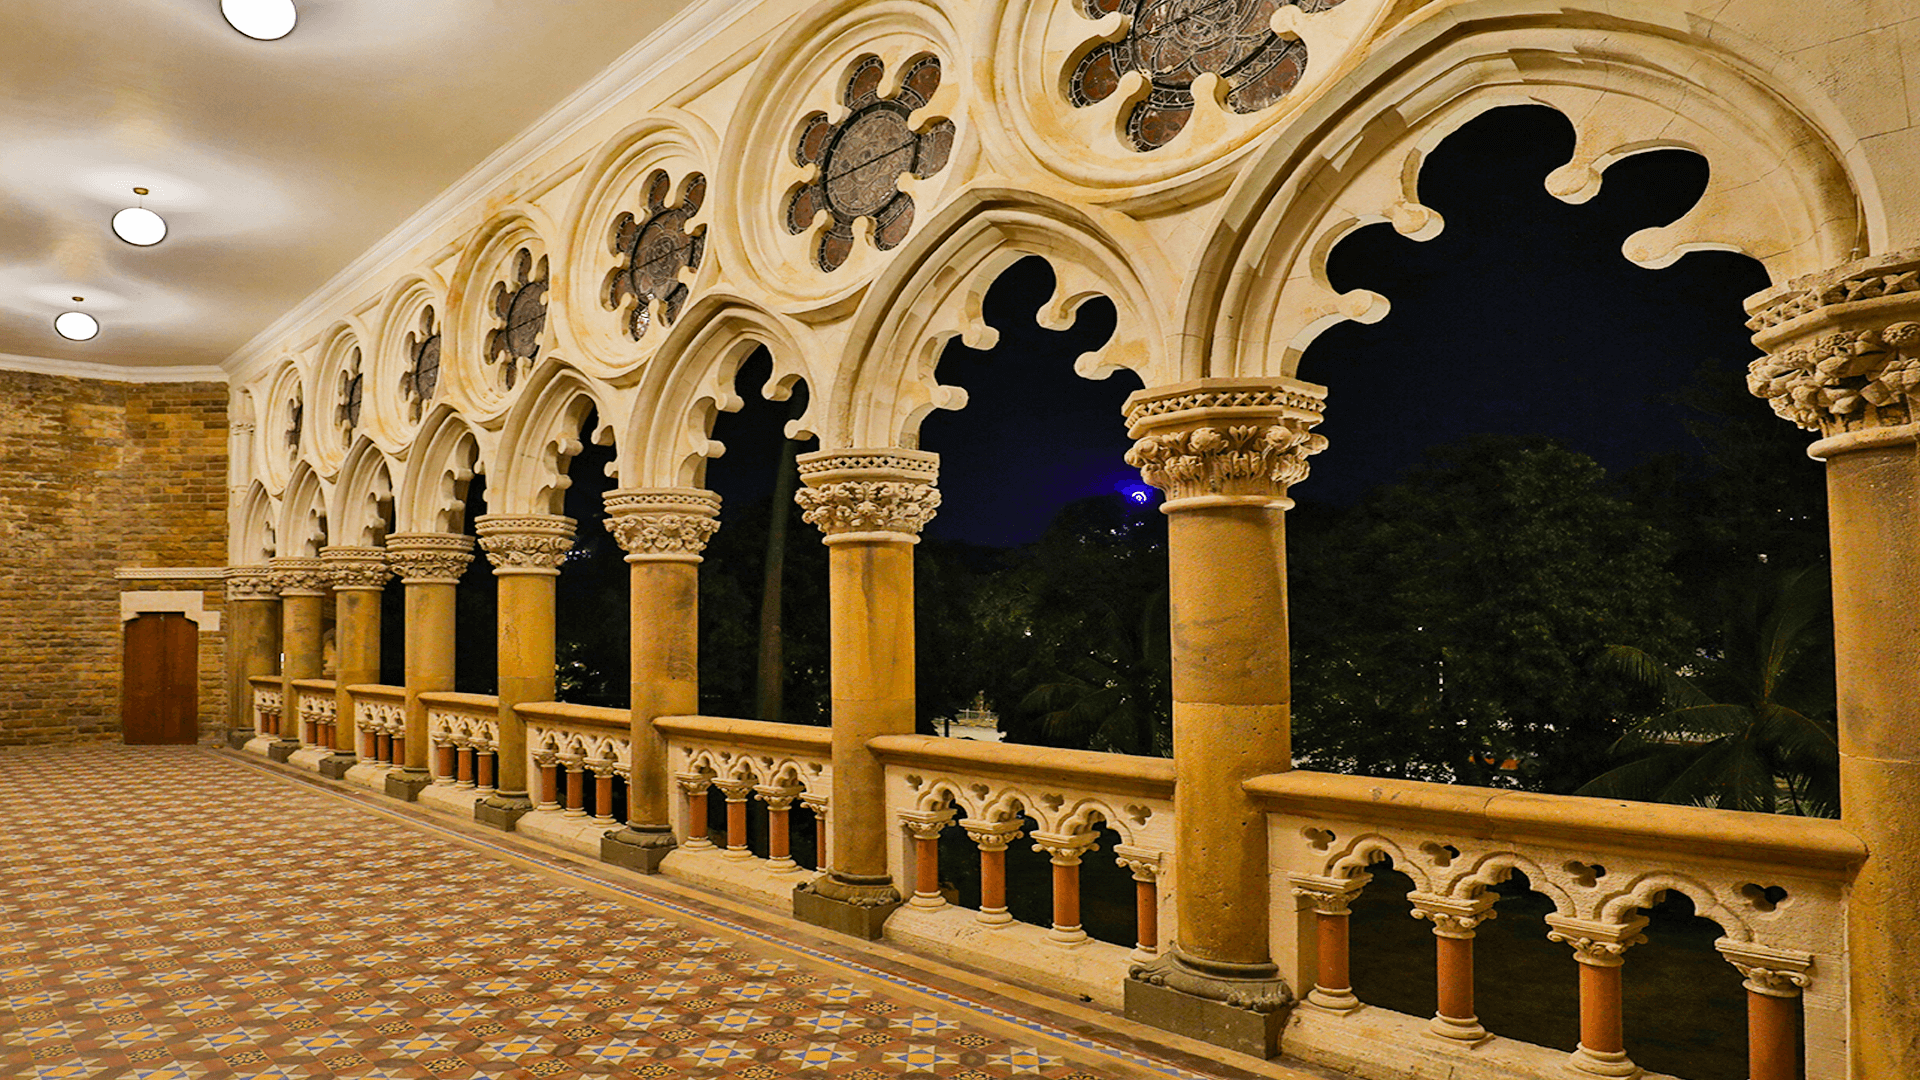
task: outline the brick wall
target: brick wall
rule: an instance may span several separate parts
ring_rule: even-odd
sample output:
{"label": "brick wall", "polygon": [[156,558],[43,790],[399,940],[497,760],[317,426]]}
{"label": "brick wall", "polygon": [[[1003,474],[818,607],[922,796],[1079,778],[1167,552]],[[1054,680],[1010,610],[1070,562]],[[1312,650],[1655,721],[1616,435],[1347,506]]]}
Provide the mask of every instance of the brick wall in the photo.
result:
{"label": "brick wall", "polygon": [[[124,590],[204,590],[207,611],[223,610],[223,586],[209,581],[117,581],[114,570],[124,567],[216,567],[226,562],[227,390],[223,384],[129,384],[0,371],[0,744],[118,740],[122,640],[119,593]],[[201,730],[204,734],[225,723],[224,632],[199,634]]]}

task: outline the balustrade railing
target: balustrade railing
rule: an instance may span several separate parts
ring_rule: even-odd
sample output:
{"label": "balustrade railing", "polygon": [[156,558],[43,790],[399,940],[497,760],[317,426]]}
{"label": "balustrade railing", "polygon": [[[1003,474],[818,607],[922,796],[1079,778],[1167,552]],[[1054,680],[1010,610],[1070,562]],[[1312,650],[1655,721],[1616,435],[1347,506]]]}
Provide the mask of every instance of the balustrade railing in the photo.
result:
{"label": "balustrade railing", "polygon": [[492,695],[449,693],[421,693],[420,698],[427,711],[428,739],[434,750],[432,758],[435,785],[471,790],[477,795],[492,794],[498,743],[498,699]]}
{"label": "balustrade railing", "polygon": [[353,703],[355,728],[360,744],[355,751],[362,762],[392,767],[404,766],[405,760],[405,687],[370,684],[348,686],[348,693]]}
{"label": "balustrade railing", "polygon": [[256,735],[279,736],[283,709],[283,686],[278,676],[253,676],[248,679],[251,689]]}
{"label": "balustrade railing", "polygon": [[699,716],[675,716],[656,719],[655,726],[666,738],[675,782],[685,797],[675,809],[675,827],[683,849],[697,851],[715,848],[708,829],[708,791],[718,787],[727,803],[724,855],[741,860],[756,858],[748,843],[748,800],[759,799],[768,809],[768,870],[789,875],[801,870],[792,855],[791,809],[797,802],[814,812],[818,864],[826,865],[832,780],[831,731],[826,728],[763,721]]}
{"label": "balustrade railing", "polygon": [[317,748],[330,750],[334,748],[334,735],[337,725],[337,708],[335,684],[334,680],[296,680],[291,684],[296,698],[290,709],[298,718],[300,726],[300,740],[304,748]]}
{"label": "balustrade railing", "polygon": [[[1487,1060],[1493,1040],[1475,1017],[1473,943],[1477,926],[1495,914],[1496,887],[1517,873],[1552,902],[1546,938],[1568,946],[1578,970],[1580,1043],[1570,1059],[1544,1048],[1504,1045],[1500,1052],[1525,1062],[1531,1049],[1540,1076],[1562,1066],[1593,1076],[1637,1076],[1622,1021],[1622,985],[1630,948],[1645,943],[1646,910],[1674,891],[1723,930],[1716,950],[1746,981],[1749,1032],[1746,1074],[1754,1080],[1790,1080],[1801,1075],[1799,1041],[1804,1034],[1806,1076],[1845,1075],[1846,1005],[1845,896],[1848,882],[1866,853],[1859,839],[1834,821],[1300,772],[1254,778],[1245,786],[1269,815],[1279,957],[1306,1001],[1286,1038],[1290,1050],[1338,1067],[1437,1055],[1467,1063]],[[1370,879],[1368,867],[1387,862],[1412,879],[1411,914],[1433,924],[1438,1007],[1417,1047],[1385,1044],[1380,1024],[1361,1022],[1362,1002],[1348,983],[1349,957],[1370,944],[1348,934],[1349,904]]]}
{"label": "balustrade railing", "polygon": [[559,703],[521,704],[516,710],[526,724],[529,774],[538,778],[535,793],[537,811],[559,812],[568,818],[585,819],[609,828],[616,824],[615,784],[630,782],[631,742],[628,710]]}

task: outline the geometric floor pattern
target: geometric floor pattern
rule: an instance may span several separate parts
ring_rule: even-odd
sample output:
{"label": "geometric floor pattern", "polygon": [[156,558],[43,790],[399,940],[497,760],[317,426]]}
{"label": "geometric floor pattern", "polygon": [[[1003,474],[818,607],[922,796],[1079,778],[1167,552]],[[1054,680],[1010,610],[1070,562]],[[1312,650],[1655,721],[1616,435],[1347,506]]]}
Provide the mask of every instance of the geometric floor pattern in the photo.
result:
{"label": "geometric floor pattern", "polygon": [[1190,1074],[1091,1055],[993,1023],[961,1005],[937,1008],[859,972],[634,900],[601,896],[328,794],[196,748],[95,747],[0,750],[0,1077],[196,1080],[203,1077],[494,1078],[650,1077],[1056,1079]]}

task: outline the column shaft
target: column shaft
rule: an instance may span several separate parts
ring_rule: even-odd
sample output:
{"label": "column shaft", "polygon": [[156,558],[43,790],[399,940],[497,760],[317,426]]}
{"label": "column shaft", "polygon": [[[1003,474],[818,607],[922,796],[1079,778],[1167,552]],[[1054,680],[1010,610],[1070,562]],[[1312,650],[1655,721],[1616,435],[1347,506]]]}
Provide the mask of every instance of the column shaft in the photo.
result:
{"label": "column shaft", "polygon": [[408,582],[404,585],[406,613],[405,666],[406,702],[405,711],[405,767],[410,771],[425,771],[429,756],[428,711],[421,694],[452,691],[455,687],[456,624],[456,586],[446,582]]}
{"label": "column shaft", "polygon": [[1473,942],[1472,937],[1436,936],[1437,1013],[1440,1017],[1465,1023],[1475,1020]]}
{"label": "column shaft", "polygon": [[1604,1055],[1619,1055],[1625,1051],[1622,1009],[1622,967],[1617,965],[1601,965],[1581,963],[1579,967],[1581,1046],[1587,1050]]}
{"label": "column shaft", "polygon": [[537,573],[499,573],[499,647],[498,664],[499,706],[498,771],[496,804],[528,803],[525,725],[514,706],[521,703],[553,701],[555,693],[555,574]]}
{"label": "column shaft", "polygon": [[631,563],[631,724],[632,768],[628,796],[628,822],[638,830],[670,833],[670,804],[673,781],[669,767],[666,738],[653,726],[654,718],[669,715],[690,715],[698,712],[698,563],[678,561],[636,561]]}
{"label": "column shaft", "polygon": [[1798,1036],[1799,1018],[1798,999],[1748,990],[1748,1006],[1749,1080],[1797,1080],[1799,1073]]}
{"label": "column shaft", "polygon": [[882,884],[889,881],[886,850],[887,836],[883,768],[866,743],[879,735],[912,734],[915,720],[914,609],[913,551],[909,543],[893,540],[858,540],[829,546],[833,785],[833,875],[850,884]]}
{"label": "column shaft", "polygon": [[357,756],[360,746],[354,704],[348,690],[352,685],[377,684],[380,680],[381,619],[381,590],[356,588],[336,589],[336,730],[334,742],[337,757],[351,759]]}
{"label": "column shaft", "polygon": [[251,678],[273,674],[279,666],[281,622],[278,597],[268,596],[235,597],[230,589],[227,609],[228,627],[228,665],[229,725],[232,730],[253,733],[257,722],[253,704]]}

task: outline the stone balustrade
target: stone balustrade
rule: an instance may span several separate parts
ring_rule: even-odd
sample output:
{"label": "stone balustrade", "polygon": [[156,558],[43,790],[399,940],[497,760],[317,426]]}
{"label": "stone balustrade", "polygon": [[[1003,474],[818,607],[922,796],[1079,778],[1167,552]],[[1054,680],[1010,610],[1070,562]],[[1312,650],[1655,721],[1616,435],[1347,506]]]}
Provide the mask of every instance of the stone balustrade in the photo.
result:
{"label": "stone balustrade", "polygon": [[619,825],[631,774],[632,749],[628,710],[554,702],[523,703],[517,709],[526,727],[526,743],[534,809],[516,821],[515,832],[598,858],[602,836]]}
{"label": "stone balustrade", "polygon": [[330,752],[334,749],[333,738],[337,723],[336,683],[332,680],[293,680],[291,684],[296,699],[291,710],[298,718],[300,730],[297,734],[304,752],[316,749]]}
{"label": "stone balustrade", "polygon": [[[812,873],[792,858],[791,812],[796,803],[813,811],[817,867],[827,864],[832,787],[831,734],[828,728],[753,720],[695,716],[665,716],[653,722],[665,738],[675,784],[684,795],[673,808],[673,824],[681,846],[662,866],[667,872],[709,885],[732,889],[782,907],[789,905],[792,886]],[[768,811],[768,856],[761,860],[748,845],[748,801],[761,801]],[[718,845],[708,833],[708,798],[716,788],[727,803],[727,831]]]}
{"label": "stone balustrade", "polygon": [[[888,819],[899,824],[889,846],[889,869],[896,881],[913,884],[913,898],[887,924],[886,937],[913,948],[959,959],[1111,1005],[1118,1005],[1128,965],[1153,958],[1175,914],[1172,866],[1174,769],[1170,760],[913,735],[877,737],[868,745],[884,765]],[[1090,938],[1080,924],[1080,864],[1098,851],[1102,828],[1116,832],[1120,843],[1100,856],[1113,858],[1133,874],[1137,941],[1132,949]],[[1006,850],[1024,840],[1052,862],[1052,925],[1042,928],[1015,922],[1006,908]],[[980,850],[981,909],[958,910],[940,893],[937,838],[948,827],[960,827]]]}
{"label": "stone balustrade", "polygon": [[440,803],[449,788],[459,793],[452,801],[471,812],[473,799],[493,792],[499,736],[497,697],[449,692],[420,694],[427,713],[428,740],[434,751],[431,758],[434,782],[421,796],[422,801]]}
{"label": "stone balustrade", "polygon": [[[1725,932],[1715,947],[1745,980],[1749,1012],[1749,1075],[1756,1080],[1788,1080],[1800,1076],[1799,1047],[1804,1040],[1806,1077],[1844,1076],[1847,1036],[1845,896],[1866,848],[1837,821],[1297,772],[1250,779],[1245,789],[1268,814],[1276,960],[1304,998],[1286,1032],[1288,1053],[1339,1069],[1366,1072],[1391,1061],[1395,1074],[1474,1076],[1549,1075],[1560,1069],[1591,1076],[1639,1076],[1623,1027],[1621,989],[1633,947],[1646,942],[1644,910],[1677,891]],[[1547,938],[1568,945],[1580,976],[1580,1044],[1570,1058],[1560,1052],[1489,1036],[1473,1015],[1474,928],[1494,914],[1494,887],[1517,872],[1554,903]],[[1436,941],[1437,1013],[1427,1022],[1365,1006],[1347,982],[1349,954],[1370,946],[1348,935],[1348,905],[1369,880],[1367,867],[1386,861],[1413,880],[1412,915],[1432,923]]]}
{"label": "stone balustrade", "polygon": [[405,764],[405,687],[372,684],[348,686],[347,691],[353,703],[355,728],[360,744],[356,751],[362,762],[379,766],[382,772]]}
{"label": "stone balustrade", "polygon": [[279,736],[283,711],[283,688],[281,679],[277,676],[253,676],[248,679],[252,695],[255,736]]}

